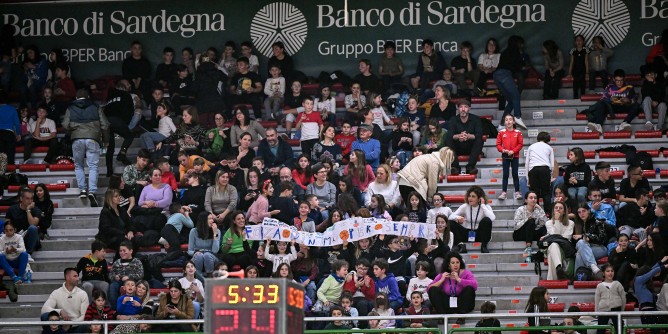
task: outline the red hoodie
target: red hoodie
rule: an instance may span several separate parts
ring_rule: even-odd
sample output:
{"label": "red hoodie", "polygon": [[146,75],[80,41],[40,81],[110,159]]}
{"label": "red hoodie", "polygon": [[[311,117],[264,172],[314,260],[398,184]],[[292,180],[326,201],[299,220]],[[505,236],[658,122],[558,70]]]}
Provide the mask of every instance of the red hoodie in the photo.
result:
{"label": "red hoodie", "polygon": [[[369,277],[369,286],[363,285],[359,289],[362,294],[364,294],[365,298],[370,301],[374,301],[375,297],[375,284],[373,280],[367,275],[361,278],[361,280],[364,280],[364,278]],[[345,282],[343,288],[344,291],[349,291],[354,296],[357,291],[354,280],[350,280]]]}

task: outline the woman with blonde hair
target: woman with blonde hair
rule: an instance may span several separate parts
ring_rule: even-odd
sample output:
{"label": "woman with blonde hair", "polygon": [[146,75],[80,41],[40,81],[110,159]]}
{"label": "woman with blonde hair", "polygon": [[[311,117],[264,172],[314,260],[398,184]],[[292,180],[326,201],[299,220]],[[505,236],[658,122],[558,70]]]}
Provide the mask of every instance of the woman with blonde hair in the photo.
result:
{"label": "woman with blonde hair", "polygon": [[206,192],[204,206],[206,212],[214,213],[216,223],[220,226],[224,221],[228,214],[236,209],[238,197],[237,189],[233,185],[229,184],[229,172],[224,170],[220,170],[216,173],[215,184],[209,187]]}
{"label": "woman with blonde hair", "polygon": [[417,191],[425,202],[427,199],[431,199],[437,191],[437,185],[441,177],[445,177],[450,171],[451,165],[454,159],[453,151],[449,147],[444,147],[432,153],[418,156],[412,159],[403,169],[398,172],[399,177],[398,183],[401,196],[404,200],[408,200],[408,194],[412,191]]}
{"label": "woman with blonde hair", "polygon": [[392,180],[392,173],[388,164],[382,164],[377,168],[376,175],[376,179],[368,185],[368,191],[369,195],[368,201],[364,204],[368,207],[370,199],[373,195],[378,194],[383,196],[387,205],[387,209],[391,214],[398,207],[401,205],[401,194],[400,194],[397,181]]}

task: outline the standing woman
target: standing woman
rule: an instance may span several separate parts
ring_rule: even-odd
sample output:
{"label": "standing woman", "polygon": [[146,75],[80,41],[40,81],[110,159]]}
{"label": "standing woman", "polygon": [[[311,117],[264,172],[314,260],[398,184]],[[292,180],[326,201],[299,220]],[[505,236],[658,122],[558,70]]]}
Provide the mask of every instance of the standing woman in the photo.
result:
{"label": "standing woman", "polygon": [[[192,300],[186,296],[181,284],[178,280],[173,280],[168,283],[169,292],[160,296],[159,301],[159,307],[156,314],[156,319],[166,319],[175,320],[194,319],[194,305]],[[196,325],[186,324],[166,324],[159,327],[163,327],[163,331],[188,332],[196,331]]]}
{"label": "standing woman", "polygon": [[521,118],[522,115],[520,102],[521,98],[520,93],[514,79],[514,74],[520,73],[524,64],[522,53],[522,49],[524,45],[524,38],[514,35],[509,38],[507,47],[501,54],[498,67],[493,73],[493,77],[495,84],[499,89],[507,102],[504,111],[504,116],[508,114],[514,114],[516,125],[523,129],[527,129]]}
{"label": "standing woman", "polygon": [[51,226],[53,217],[54,209],[54,205],[50,198],[49,192],[45,184],[41,183],[35,186],[34,193],[34,198],[35,206],[41,210],[42,216],[40,217],[38,226],[40,238],[41,240],[48,239],[48,234],[47,229]]}
{"label": "standing woman", "polygon": [[459,247],[459,253],[467,253],[466,242],[471,241],[481,242],[481,253],[489,253],[487,245],[491,239],[492,225],[496,217],[490,205],[487,204],[487,199],[484,190],[478,186],[472,186],[466,192],[467,203],[461,205],[449,218],[456,223],[451,224],[451,228],[454,235],[454,243]]}
{"label": "standing woman", "polygon": [[[540,238],[542,241],[546,236],[559,235],[565,239],[570,241],[572,237],[574,228],[574,222],[568,218],[568,208],[566,204],[562,202],[557,202],[553,204],[552,219],[546,222],[546,235]],[[562,250],[563,250],[559,243],[553,241],[548,247],[547,251],[548,265],[548,269],[547,280],[562,280],[567,278],[566,269],[562,265]]]}
{"label": "standing woman", "polygon": [[236,209],[238,198],[238,194],[237,190],[234,186],[229,184],[229,172],[224,170],[219,170],[216,174],[216,183],[207,189],[205,196],[204,208],[206,212],[212,213],[215,217],[215,221],[218,226],[220,226],[224,223],[226,216]]}
{"label": "standing woman", "polygon": [[500,56],[500,50],[498,42],[495,38],[489,38],[486,43],[485,52],[481,54],[478,59],[478,68],[480,74],[476,86],[480,91],[485,89],[487,80],[493,79],[493,74],[499,64]]}
{"label": "standing woman", "polygon": [[[461,255],[455,252],[450,252],[446,256],[442,266],[441,271],[427,288],[429,299],[438,314],[463,314],[470,313],[475,308],[475,291],[477,290],[478,284],[474,276],[466,267]],[[464,322],[458,318],[457,323],[461,325]],[[452,304],[451,300],[455,296],[456,302]]]}
{"label": "standing woman", "polygon": [[221,235],[214,221],[214,215],[207,212],[202,212],[198,215],[195,228],[190,230],[188,246],[188,255],[192,256],[192,261],[196,269],[204,275],[213,272],[214,266],[217,261],[216,253],[218,253],[220,246],[220,241]]}
{"label": "standing woman", "polygon": [[234,112],[235,118],[234,124],[231,129],[230,134],[231,146],[234,147],[240,146],[240,141],[242,136],[247,133],[251,136],[251,140],[250,147],[254,148],[259,145],[260,137],[266,137],[266,132],[262,125],[255,120],[250,119],[249,111],[245,105],[237,107]]}
{"label": "standing woman", "polygon": [[222,238],[221,260],[231,266],[238,265],[242,268],[246,268],[251,262],[252,256],[245,249],[244,244],[251,247],[251,242],[246,239],[246,222],[245,215],[240,211],[236,211],[232,213],[232,223],[229,229],[225,233]]}
{"label": "standing woman", "polygon": [[449,173],[454,156],[452,150],[446,146],[437,151],[429,154],[425,154],[414,158],[402,169],[398,172],[399,178],[398,184],[401,196],[404,201],[408,199],[408,194],[412,191],[417,191],[424,201],[433,196],[437,191],[437,185],[442,175],[443,177]]}
{"label": "standing woman", "polygon": [[546,234],[546,229],[545,225],[547,218],[543,209],[538,204],[538,198],[535,192],[530,191],[525,194],[525,205],[519,207],[515,212],[514,218],[515,226],[514,224],[513,239],[515,241],[524,241],[527,248],[531,247],[533,242],[539,240],[539,238]]}
{"label": "standing woman", "polygon": [[561,85],[561,80],[564,75],[564,71],[563,67],[564,65],[563,52],[560,50],[555,41],[551,40],[548,40],[543,43],[542,51],[544,60],[545,69],[543,93],[543,99],[557,99],[559,94],[559,89]]}

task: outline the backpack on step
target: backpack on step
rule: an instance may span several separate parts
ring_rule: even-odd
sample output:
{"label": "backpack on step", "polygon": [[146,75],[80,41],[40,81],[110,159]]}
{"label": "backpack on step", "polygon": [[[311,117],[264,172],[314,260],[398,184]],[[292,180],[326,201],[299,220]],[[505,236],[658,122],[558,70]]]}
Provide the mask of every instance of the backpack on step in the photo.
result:
{"label": "backpack on step", "polygon": [[652,157],[649,153],[642,151],[637,151],[633,159],[632,165],[636,165],[641,167],[643,171],[644,170],[654,170],[653,164]]}

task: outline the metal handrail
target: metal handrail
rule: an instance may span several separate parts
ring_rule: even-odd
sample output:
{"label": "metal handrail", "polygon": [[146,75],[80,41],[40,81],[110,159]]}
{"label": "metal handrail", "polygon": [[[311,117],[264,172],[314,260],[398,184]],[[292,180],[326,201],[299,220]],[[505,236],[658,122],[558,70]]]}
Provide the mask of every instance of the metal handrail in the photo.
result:
{"label": "metal handrail", "polygon": [[[616,330],[613,325],[575,325],[573,326],[531,326],[530,330],[534,331],[551,330],[565,330],[570,329],[574,330],[603,329],[609,329],[611,332],[611,334],[615,334]],[[465,327],[461,327],[457,328],[451,328],[448,332],[448,334],[452,334],[454,332],[495,332],[510,331],[517,332],[519,328],[515,327],[475,327],[471,328]]]}

